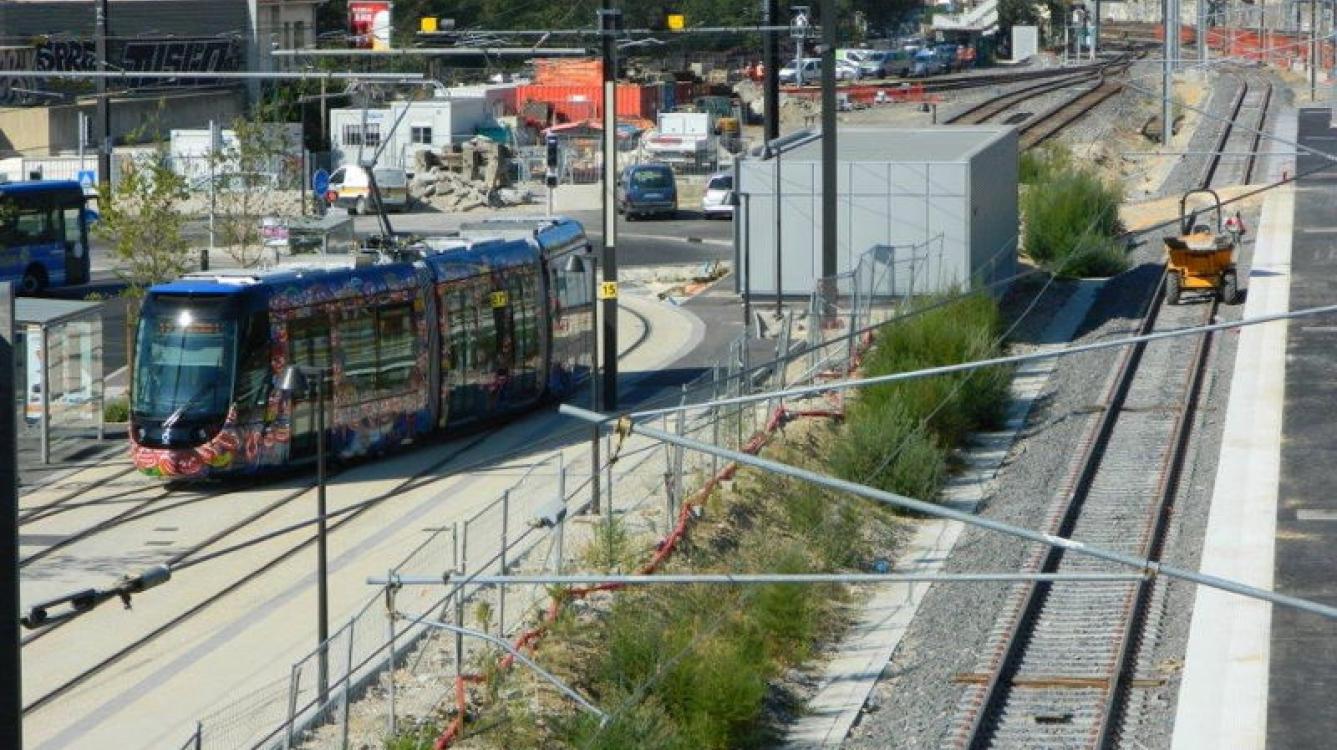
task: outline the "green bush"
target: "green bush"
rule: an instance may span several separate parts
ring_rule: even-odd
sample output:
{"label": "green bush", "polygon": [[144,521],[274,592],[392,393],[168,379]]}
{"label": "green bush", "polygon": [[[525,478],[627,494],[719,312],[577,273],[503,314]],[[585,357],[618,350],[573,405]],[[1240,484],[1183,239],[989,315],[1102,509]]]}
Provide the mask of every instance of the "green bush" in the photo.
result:
{"label": "green bush", "polygon": [[1072,164],[1072,156],[1070,151],[1060,144],[1053,143],[1023,151],[1019,159],[1019,182],[1028,185],[1044,182],[1056,173],[1069,170]]}
{"label": "green bush", "polygon": [[110,423],[121,423],[129,421],[129,403],[127,398],[115,398],[106,401],[104,405],[104,410],[103,421]]}
{"label": "green bush", "polygon": [[1030,257],[1056,274],[1064,276],[1108,275],[1124,269],[1126,263],[1113,243],[1120,230],[1118,210],[1123,199],[1122,188],[1104,181],[1093,171],[1071,165],[1049,173],[1044,180],[1028,186],[1021,199],[1021,208],[1024,219],[1026,252]]}
{"label": "green bush", "polygon": [[[990,368],[963,373],[888,383],[864,389],[847,410],[844,438],[834,446],[831,456],[832,469],[845,478],[917,498],[934,498],[947,474],[949,453],[973,430],[997,427],[1006,407],[1010,373],[1009,368]],[[937,306],[884,328],[865,362],[865,374],[873,376],[995,357],[1000,323],[996,304],[986,295],[970,295],[948,304]]]}

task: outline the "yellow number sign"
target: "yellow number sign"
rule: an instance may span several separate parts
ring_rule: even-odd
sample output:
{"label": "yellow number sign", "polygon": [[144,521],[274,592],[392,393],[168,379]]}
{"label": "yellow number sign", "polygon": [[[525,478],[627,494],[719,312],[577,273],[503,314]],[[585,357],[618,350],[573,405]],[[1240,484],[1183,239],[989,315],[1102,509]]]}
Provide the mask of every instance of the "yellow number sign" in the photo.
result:
{"label": "yellow number sign", "polygon": [[508,304],[508,295],[506,291],[495,291],[490,294],[491,307],[495,309],[500,308],[505,308]]}
{"label": "yellow number sign", "polygon": [[616,299],[618,296],[618,286],[617,282],[601,282],[599,286],[598,295],[599,299]]}

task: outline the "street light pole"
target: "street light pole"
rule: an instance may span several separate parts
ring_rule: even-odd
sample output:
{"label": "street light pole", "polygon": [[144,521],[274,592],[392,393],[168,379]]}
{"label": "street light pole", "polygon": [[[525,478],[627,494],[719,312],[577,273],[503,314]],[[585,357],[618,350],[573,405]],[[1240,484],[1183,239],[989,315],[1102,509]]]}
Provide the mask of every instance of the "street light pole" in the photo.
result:
{"label": "street light pole", "polygon": [[603,0],[599,14],[601,37],[603,92],[603,220],[604,225],[602,249],[603,283],[597,296],[602,300],[603,362],[603,406],[605,411],[616,410],[618,401],[617,376],[618,369],[617,328],[618,302],[616,248],[617,219],[615,189],[617,179],[616,126],[616,67],[614,35],[621,26],[621,11],[611,8],[611,0]]}
{"label": "street light pole", "polygon": [[317,588],[318,668],[317,687],[319,703],[324,704],[328,697],[328,658],[327,643],[329,636],[328,617],[326,472],[325,427],[325,372],[324,368],[290,365],[283,375],[278,389],[293,399],[299,394],[310,394],[310,377],[316,377],[317,414],[316,437],[317,471],[317,568],[316,572]]}
{"label": "street light pole", "polygon": [[327,699],[329,682],[327,641],[329,637],[329,618],[327,568],[327,509],[326,494],[325,397],[324,372],[316,371],[317,409],[317,492],[318,514],[317,551],[318,611],[318,640],[320,644],[318,686],[321,704]]}

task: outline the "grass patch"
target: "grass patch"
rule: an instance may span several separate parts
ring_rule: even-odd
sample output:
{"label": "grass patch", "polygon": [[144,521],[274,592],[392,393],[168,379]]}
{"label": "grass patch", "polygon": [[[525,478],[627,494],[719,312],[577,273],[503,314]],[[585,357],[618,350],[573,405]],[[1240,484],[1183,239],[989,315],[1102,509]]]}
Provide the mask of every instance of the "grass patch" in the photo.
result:
{"label": "grass patch", "polygon": [[1093,170],[1075,162],[1067,150],[1057,145],[1027,152],[1022,155],[1019,168],[1020,178],[1025,187],[1021,200],[1021,209],[1024,219],[1024,246],[1029,256],[1056,274],[1069,277],[1110,276],[1126,268],[1125,256],[1114,240],[1121,231],[1118,211],[1124,197],[1120,186],[1106,182]]}

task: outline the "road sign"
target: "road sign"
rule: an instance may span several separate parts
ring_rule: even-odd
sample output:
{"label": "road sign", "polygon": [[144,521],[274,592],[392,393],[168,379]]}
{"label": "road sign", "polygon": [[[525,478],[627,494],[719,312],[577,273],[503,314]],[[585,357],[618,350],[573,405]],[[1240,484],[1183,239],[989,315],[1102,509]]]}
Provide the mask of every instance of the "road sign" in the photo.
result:
{"label": "road sign", "polygon": [[96,173],[92,170],[79,170],[77,173],[77,180],[84,189],[91,189],[96,187]]}
{"label": "road sign", "polygon": [[312,191],[319,196],[323,196],[328,190],[330,174],[323,168],[316,170],[312,177]]}

